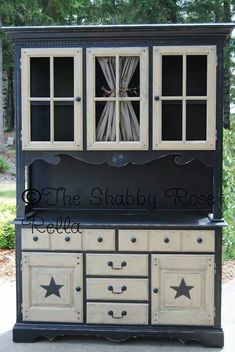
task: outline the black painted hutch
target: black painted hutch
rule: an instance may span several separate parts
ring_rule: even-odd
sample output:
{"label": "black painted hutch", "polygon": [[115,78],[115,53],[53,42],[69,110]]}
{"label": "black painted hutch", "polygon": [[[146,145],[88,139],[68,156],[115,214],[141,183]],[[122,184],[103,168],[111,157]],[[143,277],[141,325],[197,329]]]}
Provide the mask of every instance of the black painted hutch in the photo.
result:
{"label": "black painted hutch", "polygon": [[221,205],[223,98],[223,48],[225,40],[233,28],[232,24],[166,25],[154,25],[19,27],[5,28],[15,47],[16,116],[17,128],[17,215],[15,220],[17,257],[17,321],[13,330],[13,341],[18,342],[30,342],[41,336],[52,338],[61,335],[98,335],[114,340],[124,340],[130,337],[144,336],[177,338],[184,341],[196,340],[207,346],[223,347],[223,332],[221,326],[221,245],[223,222]]}

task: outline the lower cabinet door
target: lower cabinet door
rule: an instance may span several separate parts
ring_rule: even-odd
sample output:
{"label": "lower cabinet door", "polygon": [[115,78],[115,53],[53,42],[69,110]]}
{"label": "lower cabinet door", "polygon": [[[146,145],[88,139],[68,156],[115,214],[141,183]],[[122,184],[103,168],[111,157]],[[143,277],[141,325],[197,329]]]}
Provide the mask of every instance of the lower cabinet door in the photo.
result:
{"label": "lower cabinet door", "polygon": [[214,325],[214,255],[162,255],[152,255],[152,324],[187,325]]}
{"label": "lower cabinet door", "polygon": [[83,289],[82,285],[83,279],[83,261],[82,254],[69,253],[34,253],[26,252],[22,254],[22,313],[24,321],[64,322],[74,322],[79,323],[83,322]]}
{"label": "lower cabinet door", "polygon": [[133,324],[144,325],[148,324],[148,304],[122,303],[99,303],[87,303],[87,323],[90,324]]}

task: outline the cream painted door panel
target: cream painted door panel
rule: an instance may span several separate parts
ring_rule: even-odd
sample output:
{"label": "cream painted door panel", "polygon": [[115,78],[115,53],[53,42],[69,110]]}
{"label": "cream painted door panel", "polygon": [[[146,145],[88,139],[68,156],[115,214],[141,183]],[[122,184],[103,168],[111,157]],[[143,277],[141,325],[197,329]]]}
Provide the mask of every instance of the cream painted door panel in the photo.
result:
{"label": "cream painted door panel", "polygon": [[[33,249],[40,250],[49,250],[50,248],[50,236],[47,231],[44,228],[40,233],[40,231],[31,228],[23,228],[21,231],[21,245],[23,250],[35,250]],[[45,230],[45,232],[41,232],[44,230]]]}
{"label": "cream painted door panel", "polygon": [[52,234],[51,235],[51,249],[54,250],[74,250],[74,251],[83,249],[82,248],[82,242],[81,233],[78,232],[74,233],[66,233],[64,230],[63,233],[60,233],[56,232]]}
{"label": "cream painted door panel", "polygon": [[180,251],[181,249],[181,231],[179,230],[151,230],[150,229],[149,234],[150,251]]}
{"label": "cream painted door panel", "polygon": [[122,251],[148,251],[148,231],[146,230],[138,230],[132,229],[134,230],[119,230],[119,250]]}
{"label": "cream painted door panel", "polygon": [[126,304],[122,303],[87,303],[87,323],[90,324],[94,323],[97,324],[133,324],[144,325],[148,324],[148,304],[136,304],[130,303]]}
{"label": "cream painted door panel", "polygon": [[136,254],[125,255],[119,254],[87,254],[86,258],[88,259],[86,263],[87,267],[87,275],[100,275],[121,276],[148,276],[148,255]]}
{"label": "cream painted door panel", "polygon": [[210,255],[163,255],[152,255],[152,324],[193,325],[214,325],[214,256]]}
{"label": "cream painted door panel", "polygon": [[115,230],[113,229],[84,229],[82,230],[83,242],[83,249],[86,250],[106,251],[107,250],[114,251],[115,249]]}
{"label": "cream painted door panel", "polygon": [[110,278],[88,278],[87,281],[87,299],[90,300],[140,300],[145,301],[143,300],[148,300],[148,279],[122,279],[114,278],[116,279]]}
{"label": "cream painted door panel", "polygon": [[212,230],[184,230],[186,231],[182,231],[182,251],[203,252],[214,252],[215,248],[215,232]]}
{"label": "cream painted door panel", "polygon": [[72,322],[81,323],[83,320],[83,291],[82,287],[83,283],[83,267],[82,254],[66,253],[31,253],[29,252],[22,255],[22,292],[23,296],[22,301],[22,312],[24,321],[64,322]]}

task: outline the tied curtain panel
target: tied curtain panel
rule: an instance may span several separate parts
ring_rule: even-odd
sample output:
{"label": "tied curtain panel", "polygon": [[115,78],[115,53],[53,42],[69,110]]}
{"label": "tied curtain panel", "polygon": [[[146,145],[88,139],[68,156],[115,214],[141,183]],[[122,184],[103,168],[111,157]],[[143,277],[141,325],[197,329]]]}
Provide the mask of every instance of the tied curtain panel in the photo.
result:
{"label": "tied curtain panel", "polygon": [[[120,140],[125,141],[139,141],[140,135],[140,128],[138,120],[131,101],[125,101],[125,97],[128,97],[128,87],[135,71],[139,61],[139,57],[121,57],[119,60],[119,96],[124,99],[120,103]],[[108,101],[106,103],[98,124],[96,134],[96,141],[116,141],[116,101]],[[109,97],[114,97],[116,89],[115,66],[115,57],[100,57],[98,60],[106,80],[109,87]]]}

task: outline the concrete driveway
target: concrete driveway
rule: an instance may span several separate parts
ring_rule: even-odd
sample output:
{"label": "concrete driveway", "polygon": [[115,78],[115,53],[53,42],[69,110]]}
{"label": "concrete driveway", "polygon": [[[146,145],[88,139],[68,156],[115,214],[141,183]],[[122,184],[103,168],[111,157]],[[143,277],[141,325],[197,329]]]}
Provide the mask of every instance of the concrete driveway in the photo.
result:
{"label": "concrete driveway", "polygon": [[58,338],[51,342],[43,339],[33,343],[13,343],[11,329],[15,321],[15,283],[0,280],[0,352],[33,352],[53,352],[51,351],[62,352],[66,351],[73,352],[110,352],[111,348],[113,352],[154,352],[158,351],[163,352],[179,352],[212,351],[235,352],[235,279],[223,285],[223,297],[222,323],[225,334],[225,345],[223,349],[213,348],[206,348],[198,344],[185,345],[177,341],[150,339],[146,340],[142,339],[128,340],[130,341],[121,344],[109,342],[101,338],[70,337]]}

